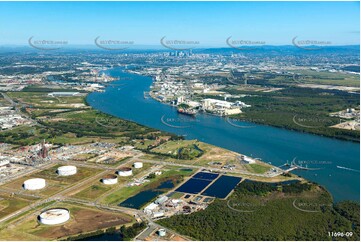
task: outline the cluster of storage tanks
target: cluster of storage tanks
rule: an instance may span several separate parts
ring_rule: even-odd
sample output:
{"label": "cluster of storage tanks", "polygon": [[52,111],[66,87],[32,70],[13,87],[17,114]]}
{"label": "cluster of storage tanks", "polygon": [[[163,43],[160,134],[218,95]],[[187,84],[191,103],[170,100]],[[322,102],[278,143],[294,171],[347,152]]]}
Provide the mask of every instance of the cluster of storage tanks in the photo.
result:
{"label": "cluster of storage tanks", "polygon": [[[53,208],[42,212],[38,217],[39,222],[45,225],[56,225],[64,223],[70,219],[70,211],[65,208]],[[23,185],[24,189],[29,190],[38,190],[43,188],[47,185],[45,179],[41,178],[33,178],[25,181]],[[77,173],[77,167],[69,165],[67,166],[62,166],[58,167],[56,173],[60,176],[69,176],[73,175]],[[105,184],[115,184],[119,181],[117,175],[113,174],[109,174],[104,176],[101,181]],[[117,172],[118,175],[124,177],[133,175],[133,170],[129,167],[123,167],[125,168],[120,168]],[[143,167],[143,162],[136,162],[132,165],[135,169],[139,169]],[[159,231],[161,236],[164,236],[164,231]]]}
{"label": "cluster of storage tanks", "polygon": [[[101,182],[108,185],[115,184],[119,181],[118,180],[117,176],[112,174],[109,174],[107,175],[101,179]],[[120,168],[116,173],[117,174],[121,177],[126,177],[131,176],[133,175],[133,171],[132,168],[128,167],[122,167],[124,168]],[[141,162],[136,162],[132,165],[135,169],[139,169],[143,167],[143,163]]]}
{"label": "cluster of storage tanks", "polygon": [[[34,178],[24,181],[23,186],[23,188],[26,190],[38,190],[43,189],[46,185],[46,180],[42,178]],[[69,176],[73,175],[77,173],[77,167],[75,166],[60,166],[59,168],[58,166],[56,173],[60,176]]]}

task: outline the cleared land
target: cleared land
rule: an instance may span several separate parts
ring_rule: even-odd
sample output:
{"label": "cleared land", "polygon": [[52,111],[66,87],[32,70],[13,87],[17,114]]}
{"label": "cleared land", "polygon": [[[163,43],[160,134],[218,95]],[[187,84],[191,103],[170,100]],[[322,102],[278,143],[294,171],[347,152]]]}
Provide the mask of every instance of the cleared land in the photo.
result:
{"label": "cleared land", "polygon": [[7,240],[17,240],[21,239],[34,240],[52,240],[88,232],[115,226],[132,223],[134,219],[128,215],[120,213],[108,212],[97,209],[84,206],[80,206],[68,203],[59,203],[56,207],[64,207],[70,210],[71,218],[69,221],[63,224],[51,226],[40,224],[37,219],[37,215],[33,214],[25,219],[15,227],[10,227],[0,230],[0,238]]}

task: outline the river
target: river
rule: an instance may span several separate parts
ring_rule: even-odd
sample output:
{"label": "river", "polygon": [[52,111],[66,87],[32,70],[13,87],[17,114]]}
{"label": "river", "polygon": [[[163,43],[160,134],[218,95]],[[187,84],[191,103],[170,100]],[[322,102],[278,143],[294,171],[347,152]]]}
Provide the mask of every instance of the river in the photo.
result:
{"label": "river", "polygon": [[114,82],[106,88],[105,92],[88,94],[87,101],[92,107],[105,113],[111,114],[120,118],[133,121],[143,125],[185,136],[186,139],[195,139],[218,146],[256,158],[260,158],[264,161],[276,166],[282,165],[289,161],[295,160],[299,163],[307,164],[309,168],[319,168],[319,170],[298,170],[292,172],[324,186],[333,196],[335,201],[348,200],[359,201],[360,193],[360,149],[358,143],[349,142],[267,126],[231,120],[205,114],[198,114],[195,119],[177,113],[175,108],[161,103],[151,98],[145,98],[144,91],[149,91],[153,78],[124,72],[122,68],[114,68],[105,72],[114,77],[119,77],[119,80]]}

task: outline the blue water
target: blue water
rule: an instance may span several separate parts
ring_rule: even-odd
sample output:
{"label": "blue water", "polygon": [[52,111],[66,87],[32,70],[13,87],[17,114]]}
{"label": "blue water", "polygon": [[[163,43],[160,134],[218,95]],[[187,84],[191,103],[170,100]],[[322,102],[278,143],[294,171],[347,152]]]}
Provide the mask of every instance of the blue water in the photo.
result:
{"label": "blue water", "polygon": [[239,177],[225,176],[224,175],[219,178],[209,187],[201,194],[203,195],[210,196],[220,198],[226,198],[228,194],[232,191],[241,180]]}
{"label": "blue water", "polygon": [[161,191],[153,190],[147,190],[139,193],[134,196],[130,197],[121,203],[120,202],[119,206],[131,208],[139,209],[149,201],[150,201],[155,198],[162,193]]}
{"label": "blue water", "polygon": [[219,176],[219,174],[204,172],[199,172],[195,174],[192,178],[207,180],[211,180],[211,181],[215,179]]}
{"label": "blue water", "polygon": [[157,197],[157,196],[174,187],[174,184],[172,180],[168,180],[163,182],[158,186],[156,188],[143,191],[142,191],[135,195],[131,197],[130,197],[121,203],[120,202],[119,206],[132,208],[139,209],[144,205],[152,200]]}
{"label": "blue water", "polygon": [[[260,158],[264,161],[279,166],[295,158],[300,161],[310,161],[309,167],[320,168],[322,170],[304,171],[293,171],[298,175],[325,186],[332,194],[336,201],[348,199],[359,201],[360,191],[360,153],[359,144],[351,142],[344,141],[267,126],[235,121],[231,123],[241,126],[253,126],[249,128],[240,128],[232,125],[223,118],[202,114],[198,114],[196,118],[191,118],[177,113],[175,108],[158,102],[150,98],[144,98],[144,91],[148,91],[153,79],[149,77],[136,75],[123,72],[121,68],[116,68],[106,72],[115,77],[122,77],[122,80],[117,81],[107,88],[104,93],[92,93],[88,95],[87,100],[90,105],[103,112],[125,119],[134,121],[147,126],[181,135],[188,139],[196,139],[256,158]],[[354,169],[355,171],[337,168],[338,166]]]}
{"label": "blue water", "polygon": [[213,180],[206,180],[200,179],[192,178],[182,185],[175,191],[180,192],[188,193],[197,194],[200,192],[209,185],[212,181]]}

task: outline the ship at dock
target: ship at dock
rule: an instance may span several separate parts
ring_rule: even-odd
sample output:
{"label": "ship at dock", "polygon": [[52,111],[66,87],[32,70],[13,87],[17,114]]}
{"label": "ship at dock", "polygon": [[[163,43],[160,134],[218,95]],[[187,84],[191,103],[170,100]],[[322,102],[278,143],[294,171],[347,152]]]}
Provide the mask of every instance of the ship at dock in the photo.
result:
{"label": "ship at dock", "polygon": [[197,111],[193,109],[178,108],[177,111],[178,113],[186,115],[195,116],[197,113]]}

